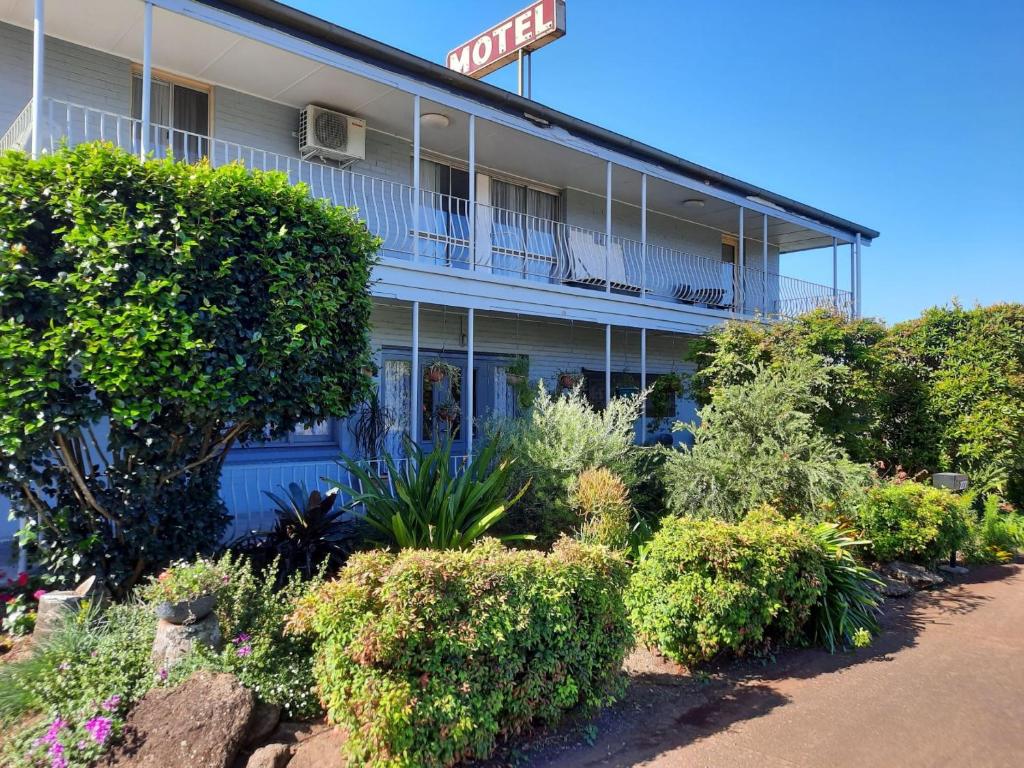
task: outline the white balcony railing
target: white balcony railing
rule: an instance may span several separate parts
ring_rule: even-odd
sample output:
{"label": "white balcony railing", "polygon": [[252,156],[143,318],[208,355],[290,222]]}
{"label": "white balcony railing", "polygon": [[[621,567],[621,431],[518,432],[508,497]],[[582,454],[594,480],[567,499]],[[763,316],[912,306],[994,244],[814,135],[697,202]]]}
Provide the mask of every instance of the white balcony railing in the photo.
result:
{"label": "white balcony railing", "polygon": [[[734,265],[671,248],[615,236],[608,242],[607,234],[476,202],[472,211],[468,200],[423,190],[417,195],[413,187],[339,168],[158,125],[151,125],[147,146],[155,157],[172,156],[190,162],[205,158],[214,166],[240,161],[248,168],[285,172],[293,183],[306,183],[312,195],[342,206],[356,208],[370,231],[382,239],[382,256],[480,272],[515,280],[567,285],[635,296],[643,300],[773,316],[792,316],[817,308],[833,308],[848,315],[852,310],[851,293],[749,267],[743,270],[742,288]],[[93,140],[109,141],[131,152],[141,152],[141,120],[53,99],[45,99],[43,146],[53,152],[63,141],[71,145]]]}

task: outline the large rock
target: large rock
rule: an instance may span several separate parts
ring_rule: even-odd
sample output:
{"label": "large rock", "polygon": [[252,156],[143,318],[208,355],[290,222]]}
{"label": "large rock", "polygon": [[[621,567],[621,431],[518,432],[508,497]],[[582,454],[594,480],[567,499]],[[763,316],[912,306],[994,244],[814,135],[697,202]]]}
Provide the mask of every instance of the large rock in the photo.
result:
{"label": "large rock", "polygon": [[902,598],[908,596],[915,591],[909,584],[887,577],[883,574],[879,574],[880,583],[873,584],[873,588],[885,597],[896,598]]}
{"label": "large rock", "polygon": [[64,623],[77,614],[85,601],[84,597],[72,591],[54,591],[43,594],[39,601],[35,626],[33,632],[34,637],[37,642],[42,642],[54,634],[62,627]]}
{"label": "large rock", "polygon": [[943,584],[942,577],[918,565],[906,563],[899,561],[894,561],[883,567],[883,572],[891,578],[904,583],[917,590],[928,589]]}
{"label": "large rock", "polygon": [[246,738],[256,704],[254,696],[231,675],[198,671],[174,689],[156,688],[147,693],[129,714],[125,725],[123,743],[114,749],[108,760],[108,765],[129,768],[230,768]]}
{"label": "large rock", "polygon": [[288,768],[344,768],[348,765],[342,754],[341,749],[345,739],[343,734],[338,728],[330,728],[324,730],[312,737],[301,741],[293,749],[292,759],[288,763]]}
{"label": "large rock", "polygon": [[245,765],[245,768],[284,768],[289,762],[292,756],[291,747],[285,744],[276,743],[274,744],[269,744],[256,750],[249,758]]}
{"label": "large rock", "polygon": [[265,703],[257,704],[250,722],[246,738],[246,746],[251,747],[261,743],[274,732],[280,721],[281,708],[276,705]]}
{"label": "large rock", "polygon": [[164,620],[158,622],[152,650],[151,658],[155,667],[169,669],[199,644],[217,650],[223,647],[223,639],[216,614],[211,613],[201,620],[192,624],[174,624]]}

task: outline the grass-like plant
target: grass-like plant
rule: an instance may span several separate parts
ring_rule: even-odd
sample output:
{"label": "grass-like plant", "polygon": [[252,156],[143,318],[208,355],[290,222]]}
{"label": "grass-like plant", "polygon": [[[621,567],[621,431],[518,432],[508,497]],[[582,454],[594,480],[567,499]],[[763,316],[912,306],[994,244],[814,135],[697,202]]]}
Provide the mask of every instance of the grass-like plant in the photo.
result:
{"label": "grass-like plant", "polygon": [[[509,491],[513,461],[497,458],[497,441],[490,441],[460,469],[452,467],[451,440],[437,442],[429,453],[406,440],[408,459],[400,465],[389,455],[385,455],[386,471],[383,475],[367,469],[347,457],[340,462],[359,487],[336,484],[338,488],[351,497],[351,505],[362,507],[366,522],[383,537],[382,543],[399,548],[465,549],[488,531],[506,515],[507,509],[523,495],[528,483],[513,493]],[[531,539],[528,534],[515,534],[502,537],[505,541]]]}

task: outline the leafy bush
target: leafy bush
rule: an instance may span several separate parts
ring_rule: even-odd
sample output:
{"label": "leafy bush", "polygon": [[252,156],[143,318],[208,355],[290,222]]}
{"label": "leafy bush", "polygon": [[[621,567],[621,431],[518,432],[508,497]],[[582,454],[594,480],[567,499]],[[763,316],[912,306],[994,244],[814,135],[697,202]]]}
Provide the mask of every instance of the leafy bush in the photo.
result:
{"label": "leafy bush", "polygon": [[[513,461],[496,459],[497,441],[489,441],[462,468],[452,468],[451,441],[437,441],[429,454],[406,439],[407,460],[399,467],[389,454],[384,454],[388,474],[381,476],[346,457],[342,463],[347,472],[358,481],[359,489],[338,485],[350,497],[352,506],[361,506],[366,523],[385,538],[383,544],[400,548],[453,549],[469,547],[504,517],[509,506],[517,501],[525,491],[525,486],[513,494],[509,492]],[[513,534],[502,537],[507,540],[533,538],[528,534]]]}
{"label": "leafy bush", "polygon": [[190,563],[182,561],[172,564],[157,576],[152,578],[142,591],[142,596],[145,600],[155,603],[164,602],[173,603],[196,600],[209,595],[215,595],[230,581],[230,575],[221,565],[211,560],[200,558]]}
{"label": "leafy bush", "polygon": [[969,497],[956,495],[948,490],[910,481],[900,482],[886,482],[870,489],[858,513],[857,519],[865,537],[871,541],[871,552],[878,561],[907,560],[930,565],[943,558],[947,558],[968,540]]}
{"label": "leafy bush", "polygon": [[628,544],[631,528],[632,511],[627,487],[610,470],[603,468],[585,470],[579,476],[571,493],[571,503],[580,515],[581,522],[579,535],[582,540],[591,543],[604,545],[614,550],[624,549]]}
{"label": "leafy bush", "polygon": [[507,550],[494,540],[483,541],[469,550],[437,552],[405,550],[396,555],[380,551],[354,555],[338,577],[304,602],[294,621],[297,631],[311,631],[316,639],[316,675],[329,718],[348,730],[344,749],[350,765],[445,766],[490,755],[498,741],[529,728],[533,722],[551,723],[572,708],[590,709],[605,704],[619,688],[621,663],[632,639],[621,596],[629,575],[623,559],[605,549],[563,539],[548,553]]}
{"label": "leafy bush", "polygon": [[668,510],[681,515],[737,520],[759,505],[770,504],[788,517],[799,515],[810,517],[833,516],[857,502],[870,474],[867,468],[850,462],[843,451],[817,427],[811,415],[820,405],[820,398],[813,394],[821,373],[810,363],[802,361],[782,367],[758,369],[749,383],[722,385],[715,390],[711,403],[700,410],[700,423],[688,426],[694,436],[694,446],[672,454],[664,469]]}
{"label": "leafy bush", "polygon": [[346,414],[368,391],[370,297],[367,287],[377,242],[351,212],[314,199],[283,174],[140,159],[109,145],[84,144],[31,160],[17,151],[0,156],[0,349],[5,386],[0,391],[0,491],[12,499],[15,512],[29,525],[25,535],[48,570],[74,582],[95,571],[121,597],[138,579],[164,563],[214,549],[228,519],[218,493],[223,457],[235,442],[283,436],[296,426]]}
{"label": "leafy bush", "polygon": [[1014,511],[1011,506],[1001,501],[999,497],[993,494],[984,497],[981,520],[972,520],[970,540],[963,548],[968,561],[977,564],[1010,562],[1018,551],[1024,548],[1024,516]]}
{"label": "leafy bush", "polygon": [[738,523],[669,517],[649,544],[645,556],[635,570],[625,599],[638,635],[674,660],[689,664],[707,661],[726,651],[740,655],[762,652],[775,644],[797,641],[824,592],[824,574],[818,545],[798,523],[761,509]]}
{"label": "leafy bush", "polygon": [[514,461],[513,484],[518,487],[530,482],[528,490],[500,527],[501,531],[528,531],[536,534],[538,546],[549,547],[560,535],[574,531],[577,520],[569,498],[572,485],[581,472],[593,468],[608,468],[630,488],[638,482],[637,463],[638,449],[635,445],[635,423],[640,411],[640,397],[614,398],[602,412],[594,411],[584,396],[581,382],[554,398],[540,381],[532,408],[523,417],[490,427],[491,440],[498,443],[498,454]]}
{"label": "leafy bush", "polygon": [[870,642],[870,638],[879,632],[877,616],[882,598],[874,586],[882,583],[873,571],[861,564],[854,555],[855,548],[866,546],[869,542],[858,540],[852,532],[844,529],[837,524],[824,522],[810,528],[810,534],[817,543],[822,553],[823,579],[823,592],[813,612],[811,623],[813,639],[833,652],[840,647],[859,647]]}

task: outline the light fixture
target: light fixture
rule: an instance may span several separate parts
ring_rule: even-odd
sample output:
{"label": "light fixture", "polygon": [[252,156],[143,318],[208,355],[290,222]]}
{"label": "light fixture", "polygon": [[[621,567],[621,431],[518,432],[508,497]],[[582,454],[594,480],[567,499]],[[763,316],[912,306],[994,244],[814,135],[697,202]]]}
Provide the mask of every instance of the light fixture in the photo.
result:
{"label": "light fixture", "polygon": [[706,205],[704,199],[694,198],[684,199],[682,203],[684,207],[693,208],[702,208]]}
{"label": "light fixture", "polygon": [[441,113],[423,113],[420,118],[422,124],[430,127],[443,128],[449,127],[451,121],[449,117]]}

